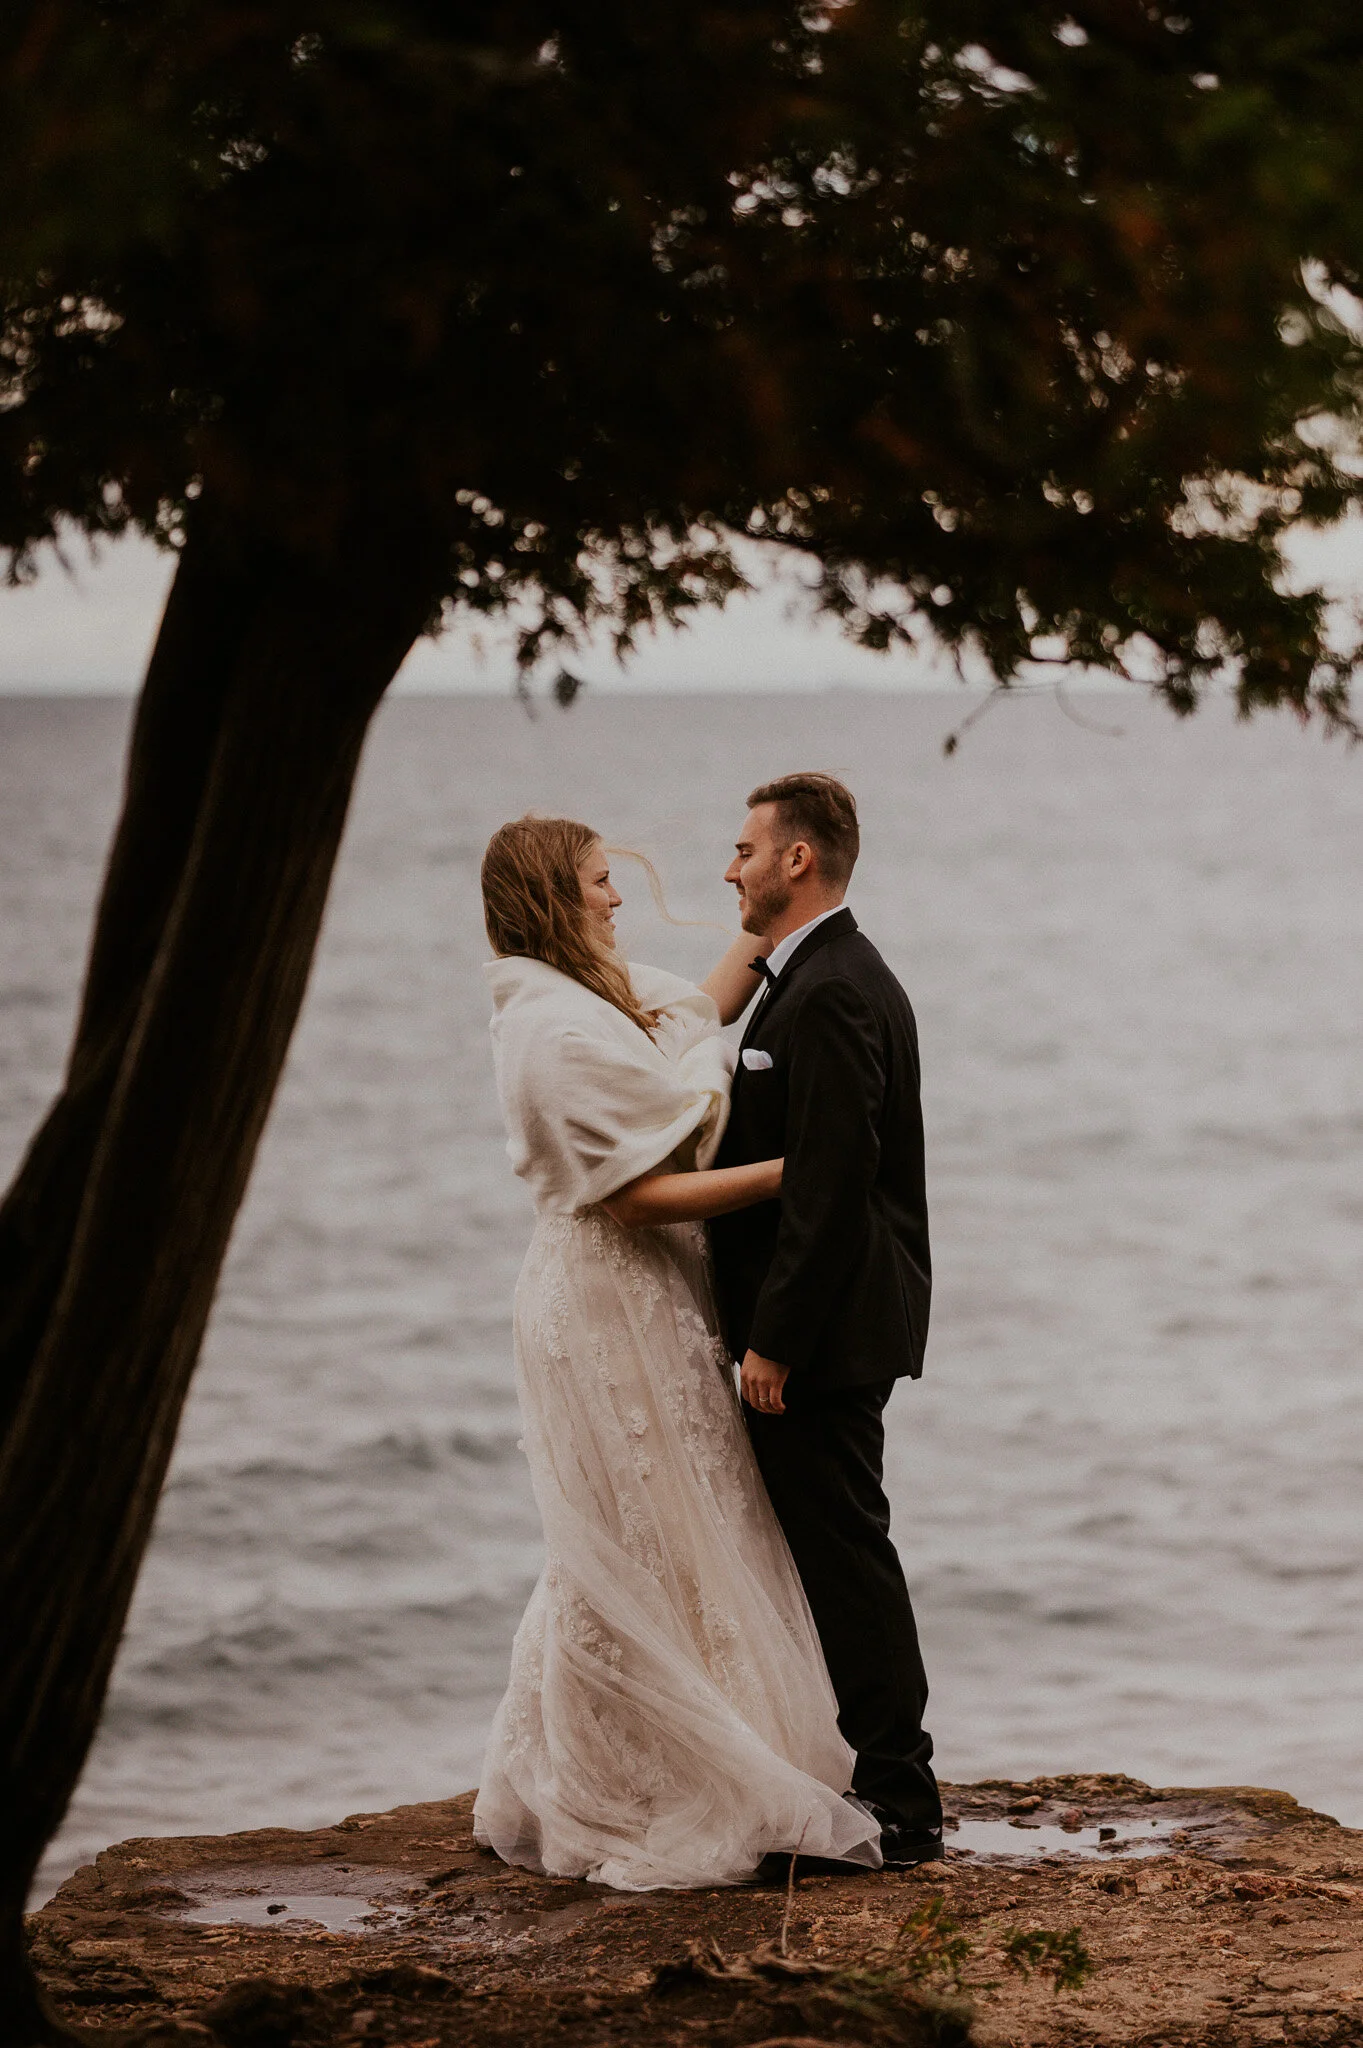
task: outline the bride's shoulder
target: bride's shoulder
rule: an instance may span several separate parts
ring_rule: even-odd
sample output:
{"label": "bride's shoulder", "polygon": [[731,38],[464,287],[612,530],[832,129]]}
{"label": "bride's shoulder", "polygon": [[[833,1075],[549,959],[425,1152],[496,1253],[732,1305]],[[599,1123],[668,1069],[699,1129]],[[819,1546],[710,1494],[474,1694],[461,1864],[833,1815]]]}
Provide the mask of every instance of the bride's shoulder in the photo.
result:
{"label": "bride's shoulder", "polygon": [[517,957],[490,961],[484,970],[493,998],[492,1035],[502,1057],[528,1057],[554,1065],[591,1056],[593,1047],[603,1057],[636,1061],[654,1059],[661,1049],[669,1059],[719,1030],[719,1014],[712,999],[693,984],[660,968],[629,963],[627,970],[635,997],[643,1009],[660,1012],[662,1027],[650,1040],[624,1012],[562,971],[534,959]]}
{"label": "bride's shoulder", "polygon": [[492,1035],[505,1053],[514,1049],[539,1061],[555,1061],[559,1055],[574,1057],[595,1046],[607,1052],[623,1041],[633,1049],[635,1040],[645,1041],[637,1026],[611,1003],[562,971],[536,959],[518,957],[492,961],[483,969],[493,995]]}
{"label": "bride's shoulder", "polygon": [[482,971],[493,998],[494,1009],[499,1011],[513,1005],[542,1000],[580,987],[571,978],[542,960],[526,956],[506,956],[485,962]]}
{"label": "bride's shoulder", "polygon": [[483,969],[493,1000],[492,1026],[495,1037],[510,1032],[556,1031],[575,1025],[590,1030],[602,1022],[598,1013],[610,1007],[571,976],[543,961],[525,957],[509,957],[488,962]]}

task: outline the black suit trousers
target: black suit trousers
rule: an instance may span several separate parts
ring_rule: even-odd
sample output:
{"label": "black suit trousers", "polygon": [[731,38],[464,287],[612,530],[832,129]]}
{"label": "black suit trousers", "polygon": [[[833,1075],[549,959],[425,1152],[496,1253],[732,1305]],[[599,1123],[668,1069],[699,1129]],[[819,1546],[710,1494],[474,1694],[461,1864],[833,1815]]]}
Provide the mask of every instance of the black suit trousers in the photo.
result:
{"label": "black suit trousers", "polygon": [[857,1754],[853,1790],[916,1827],[937,1828],[942,1823],[940,1798],[931,1766],[932,1742],[922,1725],[928,1690],[909,1593],[889,1531],[890,1512],[883,1488],[883,1410],[895,1383],[891,1381],[806,1392],[787,1381],[787,1412],[777,1416],[743,1408],[758,1465],[806,1591],[838,1704],[840,1731]]}

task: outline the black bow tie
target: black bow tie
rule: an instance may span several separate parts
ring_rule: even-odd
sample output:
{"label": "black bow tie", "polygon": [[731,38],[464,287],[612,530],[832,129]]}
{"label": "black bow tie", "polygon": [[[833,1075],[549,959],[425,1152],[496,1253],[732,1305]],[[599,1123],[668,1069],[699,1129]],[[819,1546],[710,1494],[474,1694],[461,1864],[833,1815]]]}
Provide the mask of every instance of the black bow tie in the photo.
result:
{"label": "black bow tie", "polygon": [[775,977],[769,966],[767,959],[762,957],[756,957],[749,963],[750,969],[758,974],[765,981],[774,983]]}

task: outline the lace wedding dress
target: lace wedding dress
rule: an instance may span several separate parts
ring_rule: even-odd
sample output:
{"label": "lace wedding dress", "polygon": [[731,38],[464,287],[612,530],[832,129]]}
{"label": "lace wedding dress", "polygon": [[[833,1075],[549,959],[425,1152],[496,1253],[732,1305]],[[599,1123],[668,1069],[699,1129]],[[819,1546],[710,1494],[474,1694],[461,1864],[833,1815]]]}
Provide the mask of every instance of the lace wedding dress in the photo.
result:
{"label": "lace wedding dress", "polygon": [[835,1702],[805,1598],[749,1449],[729,1361],[716,1331],[702,1226],[624,1230],[596,1204],[648,1168],[708,1163],[728,1109],[728,1068],[714,1003],[691,985],[653,969],[629,969],[640,1003],[665,1009],[655,1044],[614,1007],[542,962],[512,958],[491,964],[494,1052],[513,1165],[534,1191],[538,1217],[516,1291],[514,1339],[525,1442],[548,1558],[515,1639],[509,1687],[494,1721],[475,1810],[476,1837],[513,1864],[633,1890],[740,1882],[767,1852],[792,1850],[879,1865],[876,1822],[844,1798],[854,1758],[837,1730]]}

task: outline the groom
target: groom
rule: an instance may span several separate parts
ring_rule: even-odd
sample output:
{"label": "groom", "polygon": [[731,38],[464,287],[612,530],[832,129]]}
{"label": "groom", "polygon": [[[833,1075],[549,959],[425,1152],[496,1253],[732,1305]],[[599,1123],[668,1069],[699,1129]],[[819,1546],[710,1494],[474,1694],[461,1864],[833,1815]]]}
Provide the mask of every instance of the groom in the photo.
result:
{"label": "groom", "polygon": [[897,1377],[920,1375],[931,1295],[917,1031],[907,995],[842,903],[860,846],[856,807],[850,792],[830,775],[789,775],[755,789],[726,879],[737,887],[743,930],[773,941],[736,1070],[729,1123],[716,1164],[726,1166],[784,1156],[782,1198],[711,1221],[721,1325],[736,1359],[756,1458],[809,1599],[837,1699],[842,1732],[857,1754],[853,1789],[881,1822],[885,1866],[905,1867],[941,1857],[941,1806],[922,1723],[927,1687],[909,1595],[889,1530],[889,1508],[882,1488],[883,1410]]}

